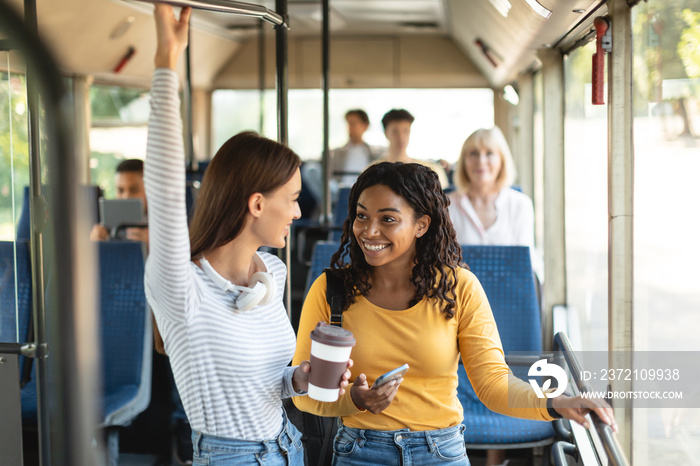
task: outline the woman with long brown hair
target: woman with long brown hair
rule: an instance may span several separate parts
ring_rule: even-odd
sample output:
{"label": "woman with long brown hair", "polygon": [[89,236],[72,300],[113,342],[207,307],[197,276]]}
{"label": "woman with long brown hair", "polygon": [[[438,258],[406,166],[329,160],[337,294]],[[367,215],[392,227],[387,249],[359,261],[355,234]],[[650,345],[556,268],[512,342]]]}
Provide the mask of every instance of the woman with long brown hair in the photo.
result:
{"label": "woman with long brown hair", "polygon": [[[287,274],[285,265],[276,256],[258,251],[261,246],[284,248],[292,220],[301,217],[297,201],[301,187],[298,156],[288,147],[250,132],[238,134],[227,141],[215,155],[204,177],[196,211],[188,233],[185,201],[185,167],[176,64],[187,43],[189,8],[184,8],[177,19],[171,6],[156,4],[155,14],[158,43],[152,87],[145,179],[149,208],[150,252],[146,268],[146,292],[172,366],[175,381],[191,426],[195,464],[303,464],[302,436],[288,420],[281,399],[305,393],[308,385],[308,360],[288,368],[295,346],[295,336],[281,299]],[[348,372],[340,386],[347,385]]]}
{"label": "woman with long brown hair", "polygon": [[[562,416],[585,424],[584,414],[594,409],[604,421],[614,425],[612,410],[604,401],[562,396],[551,399],[539,399],[529,384],[512,378],[505,361],[496,325],[484,292],[476,277],[461,264],[461,250],[447,210],[449,200],[442,190],[436,172],[420,164],[383,162],[369,167],[359,177],[350,194],[348,219],[344,223],[341,244],[332,259],[331,272],[342,280],[344,295],[343,327],[352,332],[357,342],[353,350],[353,382],[336,403],[320,403],[306,396],[294,398],[294,403],[302,410],[325,416],[339,416],[342,421],[334,442],[334,465],[421,465],[449,463],[469,465],[463,435],[462,408],[457,397],[458,361],[460,356],[478,396],[490,409],[508,415],[547,421]],[[324,273],[313,284],[305,301],[300,321],[294,364],[309,357],[309,334],[319,320],[329,322],[330,310],[326,298],[327,277]],[[378,386],[375,382],[379,375],[407,363],[410,367],[403,378]]]}

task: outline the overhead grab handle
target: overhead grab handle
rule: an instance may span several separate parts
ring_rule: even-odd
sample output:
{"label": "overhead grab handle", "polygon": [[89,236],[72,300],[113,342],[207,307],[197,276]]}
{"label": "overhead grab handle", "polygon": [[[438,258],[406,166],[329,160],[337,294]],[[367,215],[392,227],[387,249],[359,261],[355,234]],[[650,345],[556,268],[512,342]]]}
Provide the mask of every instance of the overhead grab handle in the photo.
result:
{"label": "overhead grab handle", "polygon": [[269,22],[277,26],[288,28],[283,16],[260,5],[234,1],[224,0],[134,0],[137,1],[151,3],[164,3],[176,6],[185,7],[190,7],[194,9],[206,10],[248,16],[256,17]]}

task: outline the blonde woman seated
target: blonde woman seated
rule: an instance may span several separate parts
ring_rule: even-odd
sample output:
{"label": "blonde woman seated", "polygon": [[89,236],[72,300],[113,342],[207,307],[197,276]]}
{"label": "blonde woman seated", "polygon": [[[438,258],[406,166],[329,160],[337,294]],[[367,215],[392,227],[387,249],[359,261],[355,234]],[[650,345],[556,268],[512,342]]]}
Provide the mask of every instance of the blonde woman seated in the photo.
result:
{"label": "blonde woman seated", "polygon": [[464,245],[521,245],[530,247],[533,268],[542,280],[543,270],[542,260],[534,250],[534,211],[532,202],[528,196],[511,188],[516,174],[514,162],[510,150],[501,130],[497,126],[490,129],[478,129],[468,137],[464,144],[458,161],[455,167],[455,183],[458,189],[449,195],[450,199],[449,213],[457,234],[458,243]]}

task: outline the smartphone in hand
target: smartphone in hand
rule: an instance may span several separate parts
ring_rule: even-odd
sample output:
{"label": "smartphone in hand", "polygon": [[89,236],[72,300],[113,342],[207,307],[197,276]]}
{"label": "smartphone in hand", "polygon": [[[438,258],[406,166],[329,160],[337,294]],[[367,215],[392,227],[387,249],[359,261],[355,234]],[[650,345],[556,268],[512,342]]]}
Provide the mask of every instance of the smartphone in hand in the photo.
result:
{"label": "smartphone in hand", "polygon": [[404,364],[378,377],[374,383],[373,388],[381,386],[393,380],[400,379],[406,373],[409,368],[409,364]]}

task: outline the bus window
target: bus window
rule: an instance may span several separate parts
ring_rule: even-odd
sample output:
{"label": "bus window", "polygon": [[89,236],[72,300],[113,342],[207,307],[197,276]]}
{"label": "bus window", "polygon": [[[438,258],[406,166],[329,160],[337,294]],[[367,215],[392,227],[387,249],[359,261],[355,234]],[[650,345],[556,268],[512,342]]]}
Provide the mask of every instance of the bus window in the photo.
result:
{"label": "bus window", "polygon": [[[417,118],[412,126],[409,156],[420,159],[443,159],[453,164],[458,158],[463,142],[472,131],[481,127],[491,127],[494,123],[493,91],[489,89],[332,89],[330,93],[330,113],[329,120],[330,148],[340,147],[347,142],[347,133],[344,115],[347,110],[361,108],[368,113],[371,125],[364,138],[371,145],[386,146],[387,142],[382,129],[381,117],[392,108],[406,108]],[[305,160],[319,160],[323,149],[323,94],[317,89],[289,90],[289,145]],[[217,90],[213,96],[214,147],[218,148],[232,135],[244,130],[260,130],[260,95],[258,90]],[[276,97],[274,91],[266,91],[264,98],[264,121],[262,131],[267,137],[276,138]]]}
{"label": "bus window", "polygon": [[[11,72],[0,72],[0,129],[0,241],[11,241],[15,239],[16,229],[22,207],[24,187],[29,185],[28,154],[28,138],[26,88],[24,75]],[[0,59],[7,63],[7,53],[0,53]]]}
{"label": "bus window", "polygon": [[93,85],[90,90],[91,113],[92,123],[90,131],[90,161],[91,183],[98,185],[104,189],[106,198],[111,198],[115,197],[114,176],[116,167],[122,160],[136,158],[141,159],[145,157],[147,129],[147,123],[149,111],[149,92],[141,89],[102,85]]}
{"label": "bus window", "polygon": [[[700,293],[697,286],[700,245],[695,204],[699,198],[697,180],[700,169],[700,55],[698,51],[698,32],[700,28],[700,0],[677,0],[670,9],[667,1],[648,0],[632,10],[634,69],[634,206],[634,333],[635,349],[647,351],[699,351],[700,345],[697,334],[700,323]],[[636,409],[634,420],[635,464],[689,464],[696,460],[698,430],[700,426],[700,409],[682,408]],[[673,358],[670,352],[668,368],[672,368]]]}
{"label": "bus window", "polygon": [[607,130],[607,108],[603,106],[593,106],[591,102],[591,57],[595,50],[595,43],[591,43],[575,50],[565,58],[565,184],[567,295],[569,305],[578,311],[580,321],[583,350],[607,350],[608,306],[607,268],[608,237],[607,196],[608,191]]}

